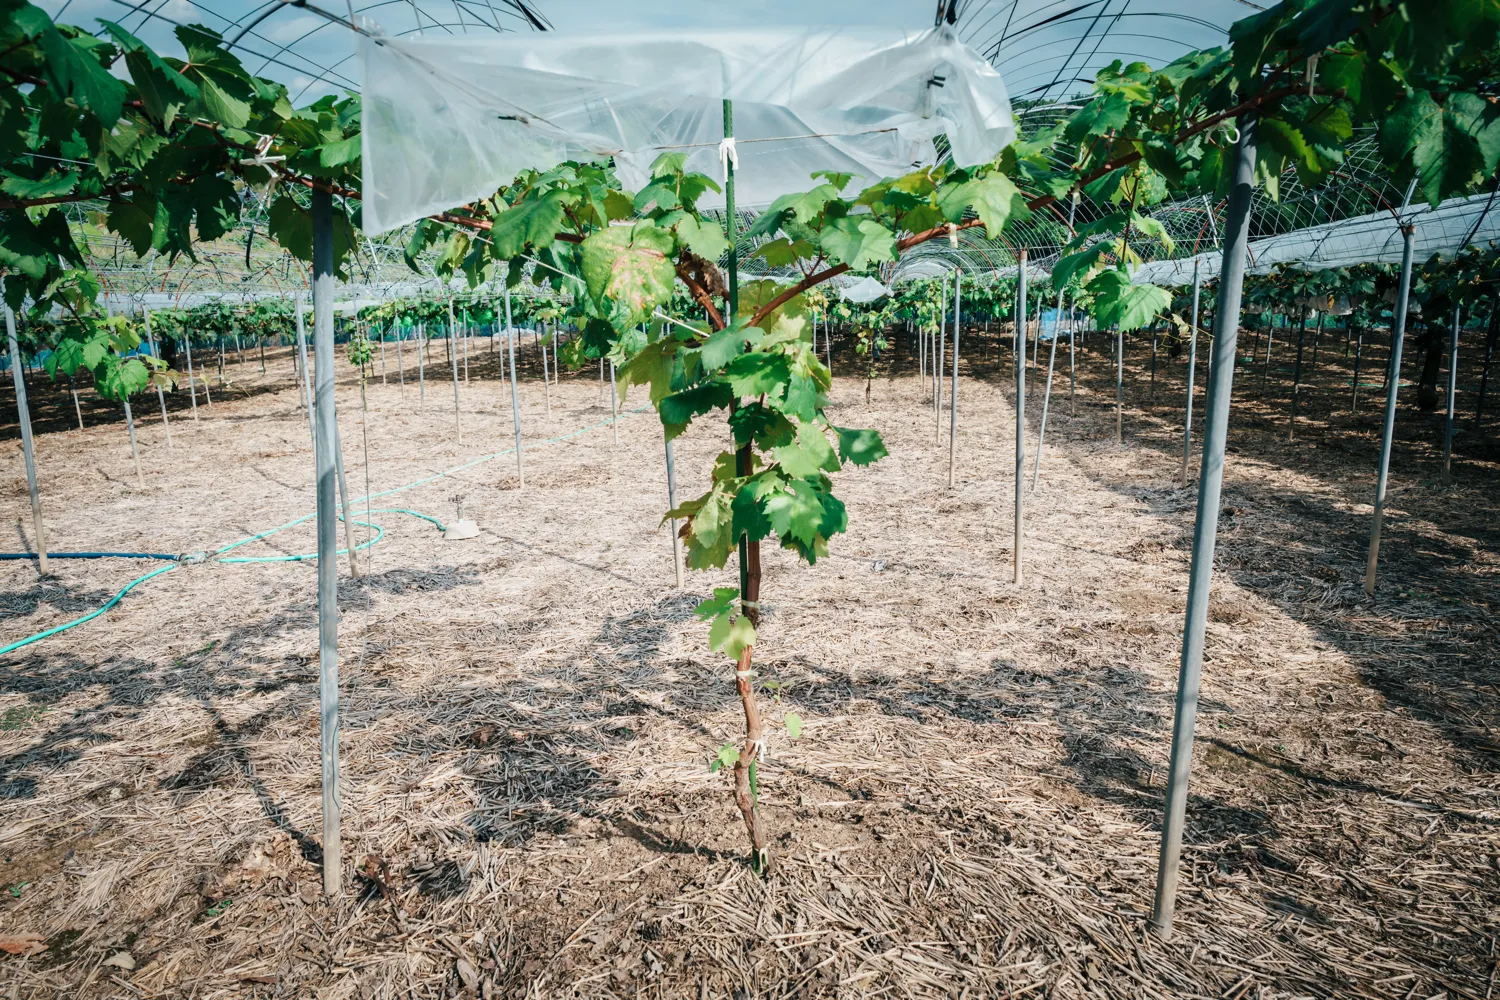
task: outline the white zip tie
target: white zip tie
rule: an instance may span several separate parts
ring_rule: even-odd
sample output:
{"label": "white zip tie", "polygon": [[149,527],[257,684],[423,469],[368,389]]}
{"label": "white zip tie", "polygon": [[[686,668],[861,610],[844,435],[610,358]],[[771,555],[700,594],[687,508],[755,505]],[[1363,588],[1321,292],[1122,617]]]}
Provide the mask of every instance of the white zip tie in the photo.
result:
{"label": "white zip tie", "polygon": [[726,137],[718,143],[718,154],[726,184],[728,180],[728,168],[731,162],[736,172],[740,167],[737,151],[736,141],[734,137]]}
{"label": "white zip tie", "polygon": [[747,740],[746,745],[746,754],[751,762],[757,761],[765,764],[768,760],[768,749],[764,737],[763,739]]}

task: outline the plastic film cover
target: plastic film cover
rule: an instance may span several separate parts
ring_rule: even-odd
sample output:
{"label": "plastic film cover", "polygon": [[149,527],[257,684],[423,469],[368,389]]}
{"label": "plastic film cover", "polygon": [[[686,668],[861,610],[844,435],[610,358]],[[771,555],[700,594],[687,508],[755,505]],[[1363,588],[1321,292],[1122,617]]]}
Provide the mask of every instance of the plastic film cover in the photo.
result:
{"label": "plastic film cover", "polygon": [[[644,186],[650,165],[663,151],[688,152],[688,168],[721,179],[722,100],[733,100],[737,206],[762,207],[784,193],[808,189],[813,170],[849,172],[859,186],[936,162],[935,137],[945,135],[958,165],[986,163],[1015,136],[1008,93],[998,73],[945,26],[921,32],[857,28],[653,33],[592,37],[522,34],[504,36],[362,37],[364,230],[372,235],[492,194],[526,168],[547,169],[562,161],[613,158],[621,181],[630,190]],[[700,207],[722,207],[723,199],[709,192]]]}

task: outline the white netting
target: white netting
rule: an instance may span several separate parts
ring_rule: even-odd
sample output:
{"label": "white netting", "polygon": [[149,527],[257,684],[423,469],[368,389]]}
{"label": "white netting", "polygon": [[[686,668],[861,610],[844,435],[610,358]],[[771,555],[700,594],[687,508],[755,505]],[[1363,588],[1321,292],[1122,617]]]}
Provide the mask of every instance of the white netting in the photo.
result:
{"label": "white netting", "polygon": [[[1484,246],[1500,240],[1500,208],[1495,193],[1446,200],[1437,207],[1409,208],[1402,216],[1383,211],[1250,241],[1247,248],[1247,271],[1264,274],[1279,264],[1289,263],[1306,270],[1320,270],[1366,263],[1400,263],[1403,250],[1401,220],[1414,226],[1414,260],[1419,263],[1435,255],[1452,256],[1472,245]],[[1223,257],[1218,250],[1180,259],[1144,263],[1134,273],[1135,282],[1173,286],[1192,282],[1195,261],[1204,280],[1218,277]]]}
{"label": "white netting", "polygon": [[[654,33],[593,37],[552,35],[391,38],[362,38],[364,230],[373,234],[491,194],[525,168],[547,169],[564,160],[613,156],[626,188],[643,188],[650,163],[664,150],[689,152],[689,168],[719,178],[723,99],[732,99],[738,156],[737,203],[761,207],[783,193],[806,190],[812,170],[854,172],[865,184],[937,161],[934,137],[945,134],[957,163],[968,166],[991,160],[1015,135],[1007,91],[997,72],[957,38],[950,27],[917,32],[888,29],[772,29],[745,31]],[[722,196],[699,201],[706,208],[723,205]]]}

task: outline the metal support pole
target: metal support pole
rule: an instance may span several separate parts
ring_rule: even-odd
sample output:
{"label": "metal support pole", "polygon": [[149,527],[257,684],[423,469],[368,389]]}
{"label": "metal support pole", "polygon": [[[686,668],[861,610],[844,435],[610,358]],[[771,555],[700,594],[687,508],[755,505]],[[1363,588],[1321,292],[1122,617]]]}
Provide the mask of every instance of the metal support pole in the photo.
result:
{"label": "metal support pole", "polygon": [[1388,371],[1387,394],[1379,459],[1376,493],[1364,583],[1365,592],[1372,597],[1375,591],[1391,450],[1400,379],[1400,368],[1409,299],[1413,251],[1414,227],[1408,224],[1403,227],[1403,253],[1395,315],[1393,321],[1391,354]]}
{"label": "metal support pole", "polygon": [[[551,376],[549,371],[548,346],[545,334],[540,345],[542,362],[546,412],[549,417],[551,413],[551,400],[550,396]],[[556,329],[555,323],[551,335],[553,342],[553,351],[555,359]],[[551,367],[555,369],[555,361]]]}
{"label": "metal support pole", "polygon": [[1351,414],[1357,412],[1357,403],[1362,353],[1363,335],[1364,329],[1361,327],[1356,330],[1355,337],[1356,337],[1351,398]]}
{"label": "metal support pole", "polygon": [[1307,320],[1305,316],[1299,328],[1294,367],[1294,375],[1290,406],[1290,416],[1288,441],[1294,440],[1300,393],[1300,381],[1305,345],[1305,335],[1307,331]]}
{"label": "metal support pole", "polygon": [[1076,304],[1070,305],[1069,320],[1069,353],[1070,375],[1070,402],[1074,407],[1076,413],[1076,355],[1075,346],[1077,329],[1076,310]]}
{"label": "metal support pole", "polygon": [[940,440],[943,370],[946,352],[947,297],[948,277],[944,274],[940,302],[939,325],[937,334],[936,361],[933,374],[934,436],[934,443],[939,444]]}
{"label": "metal support pole", "polygon": [[510,293],[507,285],[504,295],[505,314],[510,374],[510,384],[513,408],[513,422],[518,481],[518,488],[524,488],[524,470],[523,466],[518,388],[517,383],[515,363],[515,342]]}
{"label": "metal support pole", "polygon": [[336,421],[334,427],[335,450],[334,450],[342,528],[351,577],[358,577],[360,573],[352,517],[355,508],[351,505],[342,453],[341,436]]}
{"label": "metal support pole", "polygon": [[1019,347],[1016,357],[1015,410],[1015,448],[1013,570],[1013,583],[1019,586],[1023,581],[1023,544],[1025,436],[1026,368],[1025,334],[1027,323],[1027,252],[1024,248],[1019,254],[1018,283],[1016,302],[1016,337]]}
{"label": "metal support pole", "polygon": [[451,358],[454,396],[455,400],[455,443],[461,446],[462,441],[461,432],[460,400],[458,366],[458,346],[457,331],[455,326],[451,296],[448,301],[448,331],[449,351]]}
{"label": "metal support pole", "polygon": [[1116,336],[1117,392],[1116,423],[1116,433],[1117,445],[1123,444],[1123,357],[1124,351],[1123,328],[1117,325]]}
{"label": "metal support pole", "polygon": [[339,786],[339,723],[336,488],[336,418],[334,392],[333,255],[331,194],[315,188],[311,193],[313,236],[314,350],[316,362],[316,495],[318,608],[323,842],[322,874],[325,894],[335,896],[341,890],[341,854]]}
{"label": "metal support pole", "polygon": [[1058,302],[1055,314],[1053,335],[1051,339],[1042,413],[1039,428],[1038,448],[1034,462],[1032,492],[1037,488],[1050,406],[1050,397],[1055,365],[1057,340],[1060,334],[1062,293],[1059,289]]}
{"label": "metal support pole", "polygon": [[[926,381],[927,355],[926,347],[927,341],[927,332],[919,323],[918,330],[919,379],[919,386],[925,386]],[[814,328],[814,338],[816,335],[816,328]]]}
{"label": "metal support pole", "polygon": [[138,488],[144,488],[144,479],[138,451],[133,415],[128,396],[124,395],[122,399],[131,449],[133,462]]}
{"label": "metal support pole", "polygon": [[[174,448],[170,425],[162,385],[157,381],[156,387],[168,448]],[[149,310],[142,310],[149,348],[153,357],[160,359],[160,354],[154,341],[151,325]]]}
{"label": "metal support pole", "polygon": [[1229,194],[1221,273],[1211,350],[1213,357],[1207,388],[1203,445],[1186,614],[1167,786],[1156,895],[1150,925],[1164,940],[1171,936],[1201,673],[1230,408],[1255,163],[1256,125],[1253,115],[1238,119],[1240,138],[1236,148],[1233,183]]}
{"label": "metal support pole", "polygon": [[199,418],[197,407],[196,388],[191,350],[190,335],[185,329],[182,336],[188,368],[188,378],[193,419],[198,422]]}
{"label": "metal support pole", "polygon": [[396,332],[396,350],[398,365],[398,382],[402,399],[404,400],[404,360],[402,346],[403,336],[403,332],[399,325],[394,324]]}
{"label": "metal support pole", "polygon": [[957,386],[959,355],[959,341],[961,325],[961,269],[954,269],[954,318],[952,378],[950,386],[950,438],[948,484],[951,489],[955,484],[957,406]]}
{"label": "metal support pole", "polygon": [[14,386],[28,487],[38,558],[38,573],[45,576],[48,572],[48,559],[45,530],[43,525],[36,470],[34,446],[29,413],[29,407],[14,314],[7,304],[5,312],[11,372]]}
{"label": "metal support pole", "polygon": [[1195,377],[1201,286],[1201,277],[1199,271],[1199,263],[1195,260],[1194,269],[1192,314],[1189,352],[1184,432],[1184,446],[1181,473],[1181,482],[1184,487],[1187,483],[1191,449],[1191,437],[1194,402]]}
{"label": "metal support pole", "polygon": [[[684,585],[683,560],[680,537],[678,533],[677,520],[673,517],[669,522],[672,541],[676,585],[680,590]],[[667,480],[669,499],[669,511],[677,508],[675,478],[675,458],[672,440],[668,437],[665,441]]]}
{"label": "metal support pole", "polygon": [[304,322],[304,305],[301,293],[296,296],[296,321],[297,347],[302,369],[302,382],[299,388],[302,392],[309,422],[310,437],[316,453],[317,443],[317,435],[312,390],[311,376]]}
{"label": "metal support pole", "polygon": [[1449,348],[1449,365],[1447,389],[1447,400],[1442,465],[1442,482],[1446,485],[1451,484],[1453,480],[1451,472],[1451,455],[1455,424],[1455,404],[1460,324],[1460,307],[1455,305]]}
{"label": "metal support pole", "polygon": [[425,408],[425,359],[426,349],[428,345],[425,330],[425,323],[419,323],[417,340],[418,352],[419,386],[419,412]]}

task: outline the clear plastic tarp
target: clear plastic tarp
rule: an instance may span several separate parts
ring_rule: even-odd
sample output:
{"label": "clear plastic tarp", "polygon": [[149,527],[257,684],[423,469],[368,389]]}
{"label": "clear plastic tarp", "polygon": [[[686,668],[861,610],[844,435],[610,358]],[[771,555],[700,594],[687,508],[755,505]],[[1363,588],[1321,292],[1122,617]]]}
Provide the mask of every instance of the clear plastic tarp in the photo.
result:
{"label": "clear plastic tarp", "polygon": [[859,281],[840,289],[840,294],[843,299],[861,304],[866,304],[891,294],[891,290],[875,278],[867,276]]}
{"label": "clear plastic tarp", "polygon": [[[1278,264],[1292,264],[1304,270],[1321,270],[1367,263],[1400,263],[1403,251],[1402,220],[1414,226],[1413,258],[1418,264],[1436,254],[1450,258],[1470,246],[1486,246],[1500,241],[1500,200],[1492,193],[1447,200],[1436,207],[1409,208],[1401,214],[1383,211],[1250,241],[1247,248],[1247,271],[1264,274]],[[1204,281],[1219,276],[1223,255],[1217,250],[1185,258],[1144,263],[1134,271],[1135,282],[1172,286],[1192,283],[1195,263]]]}
{"label": "clear plastic tarp", "polygon": [[[946,26],[922,31],[866,28],[650,33],[596,37],[550,34],[360,39],[363,116],[363,228],[371,235],[491,194],[525,168],[547,169],[562,161],[614,157],[622,183],[635,190],[644,186],[650,165],[662,151],[686,151],[690,169],[721,177],[722,100],[734,101],[737,206],[762,208],[781,194],[808,189],[813,170],[852,172],[865,184],[938,161],[935,138],[945,136],[958,165],[972,165],[991,160],[1015,135],[1007,89],[996,71]],[[700,207],[723,206],[711,192]]]}

